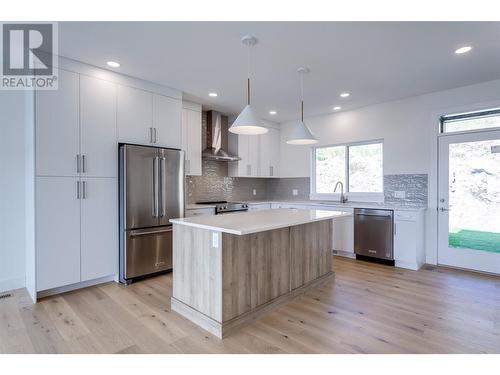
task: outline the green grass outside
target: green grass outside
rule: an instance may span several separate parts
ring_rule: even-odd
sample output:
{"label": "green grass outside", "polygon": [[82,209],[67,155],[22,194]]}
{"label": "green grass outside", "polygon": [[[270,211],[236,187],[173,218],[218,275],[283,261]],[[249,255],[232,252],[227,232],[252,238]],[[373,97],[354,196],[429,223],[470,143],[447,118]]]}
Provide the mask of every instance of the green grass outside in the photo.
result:
{"label": "green grass outside", "polygon": [[449,234],[449,246],[455,248],[461,248],[477,250],[491,252],[496,253],[500,253],[500,233],[487,232],[468,230],[463,230],[463,229]]}

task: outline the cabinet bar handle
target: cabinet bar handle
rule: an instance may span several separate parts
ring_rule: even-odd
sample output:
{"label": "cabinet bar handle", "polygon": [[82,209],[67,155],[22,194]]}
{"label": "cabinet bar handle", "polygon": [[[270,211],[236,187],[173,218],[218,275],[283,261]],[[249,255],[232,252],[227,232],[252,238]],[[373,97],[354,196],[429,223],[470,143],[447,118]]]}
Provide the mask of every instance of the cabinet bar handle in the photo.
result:
{"label": "cabinet bar handle", "polygon": [[76,157],[76,169],[77,173],[80,173],[80,154],[77,154]]}
{"label": "cabinet bar handle", "polygon": [[153,127],[151,127],[149,128],[150,132],[150,143],[153,143]]}
{"label": "cabinet bar handle", "polygon": [[274,175],[274,171],[273,168],[274,170],[273,166],[268,167],[270,168],[270,176],[273,176]]}
{"label": "cabinet bar handle", "polygon": [[156,145],[157,141],[157,128],[153,128],[154,130],[154,142]]}
{"label": "cabinet bar handle", "polygon": [[80,199],[80,181],[77,181],[76,184],[77,188],[76,193],[76,198],[79,199]]}
{"label": "cabinet bar handle", "polygon": [[83,181],[82,184],[82,198],[85,199],[87,198],[87,185],[86,181]]}
{"label": "cabinet bar handle", "polygon": [[84,153],[82,156],[82,173],[86,173],[86,156]]}

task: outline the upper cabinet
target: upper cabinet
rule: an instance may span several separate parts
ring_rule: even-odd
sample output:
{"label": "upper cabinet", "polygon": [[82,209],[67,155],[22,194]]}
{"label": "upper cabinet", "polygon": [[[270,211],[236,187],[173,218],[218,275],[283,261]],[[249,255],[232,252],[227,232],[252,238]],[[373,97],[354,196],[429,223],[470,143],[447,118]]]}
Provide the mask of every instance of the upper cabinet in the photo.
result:
{"label": "upper cabinet", "polygon": [[153,126],[156,146],[181,149],[182,143],[182,125],[181,121],[182,111],[182,101],[157,94],[153,94]]}
{"label": "upper cabinet", "polygon": [[80,104],[81,164],[81,169],[82,175],[93,177],[117,177],[117,144],[116,107],[116,85],[110,82],[82,75],[80,78]]}
{"label": "upper cabinet", "polygon": [[79,172],[80,143],[79,130],[79,74],[59,69],[59,82],[57,90],[36,91],[36,175],[41,176],[77,176]]}
{"label": "upper cabinet", "polygon": [[118,136],[119,142],[174,148],[181,149],[181,119],[182,101],[139,89],[123,86],[118,86]]}
{"label": "upper cabinet", "polygon": [[118,142],[140,144],[154,144],[155,137],[153,125],[153,94],[149,92],[142,90],[125,86],[118,86],[117,110],[118,130]]}
{"label": "upper cabinet", "polygon": [[185,152],[185,171],[186,175],[196,175],[201,176],[202,172],[202,117],[201,106],[193,103],[184,102],[182,112],[182,127],[181,138],[182,148]]}
{"label": "upper cabinet", "polygon": [[260,136],[246,135],[237,135],[229,132],[229,152],[240,157],[241,160],[237,162],[230,162],[228,170],[229,176],[234,177],[259,177],[259,169]]}
{"label": "upper cabinet", "polygon": [[273,128],[269,127],[268,133],[259,136],[260,138],[260,177],[279,177],[280,157],[280,133],[278,129]]}
{"label": "upper cabinet", "polygon": [[241,160],[237,162],[233,162],[229,163],[229,175],[232,177],[279,177],[280,139],[280,133],[278,129],[271,126],[277,126],[264,121],[264,126],[268,127],[269,131],[265,134],[257,136],[253,135],[241,135],[229,134],[229,151],[234,154],[239,156]]}

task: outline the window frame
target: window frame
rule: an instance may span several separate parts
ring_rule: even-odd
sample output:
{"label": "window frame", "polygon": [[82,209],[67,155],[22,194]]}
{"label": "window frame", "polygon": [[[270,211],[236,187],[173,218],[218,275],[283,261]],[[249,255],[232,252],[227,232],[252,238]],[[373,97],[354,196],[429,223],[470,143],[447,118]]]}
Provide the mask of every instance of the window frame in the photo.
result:
{"label": "window frame", "polygon": [[460,120],[465,120],[477,118],[483,118],[487,117],[500,116],[500,110],[499,106],[494,108],[463,112],[453,114],[443,115],[439,116],[439,123],[438,136],[442,136],[460,134],[478,132],[482,132],[496,130],[500,130],[500,127],[480,128],[476,129],[456,131],[445,132],[445,124],[447,121]]}
{"label": "window frame", "polygon": [[[384,173],[384,139],[375,139],[366,141],[332,144],[317,146],[311,148],[311,167],[310,190],[310,200],[340,201],[340,193],[316,193],[316,150],[321,148],[336,147],[342,146],[346,148],[345,157],[345,175],[344,194],[349,201],[383,203],[384,201],[384,183],[383,179]],[[356,146],[370,145],[373,144],[382,144],[382,192],[349,192],[349,147]]]}

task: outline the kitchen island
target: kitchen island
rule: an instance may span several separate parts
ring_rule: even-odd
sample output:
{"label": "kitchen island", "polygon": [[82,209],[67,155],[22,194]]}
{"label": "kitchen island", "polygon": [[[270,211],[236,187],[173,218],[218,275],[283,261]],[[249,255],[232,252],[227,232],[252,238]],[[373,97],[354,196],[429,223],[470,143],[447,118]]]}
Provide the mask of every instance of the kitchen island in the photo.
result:
{"label": "kitchen island", "polygon": [[331,261],[333,220],[352,215],[348,212],[299,209],[276,209],[263,211],[174,219],[169,220],[173,225],[173,286],[172,309],[221,339],[232,331],[300,294],[333,278]]}

